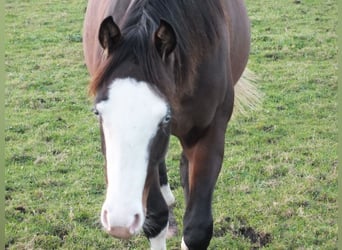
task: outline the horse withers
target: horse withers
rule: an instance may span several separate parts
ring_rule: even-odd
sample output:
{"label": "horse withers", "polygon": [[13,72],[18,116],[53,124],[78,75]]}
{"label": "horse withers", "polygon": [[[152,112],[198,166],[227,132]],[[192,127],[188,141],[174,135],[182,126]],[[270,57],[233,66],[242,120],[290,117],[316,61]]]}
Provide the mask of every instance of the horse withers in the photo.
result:
{"label": "horse withers", "polygon": [[[90,91],[95,98],[94,110],[99,118],[105,166],[107,188],[105,201],[102,207],[101,220],[104,229],[113,236],[121,238],[128,238],[143,230],[150,241],[152,249],[166,249],[166,238],[169,221],[169,207],[175,201],[167,180],[165,160],[170,134],[174,135],[181,141],[182,151],[180,165],[181,183],[184,190],[186,206],[183,222],[183,230],[182,249],[207,249],[213,234],[213,222],[211,205],[214,187],[221,168],[224,150],[226,128],[234,108],[234,87],[240,78],[247,64],[250,45],[250,27],[243,0],[181,1],[157,0],[89,0],[85,16],[83,40],[85,60],[91,76]],[[254,94],[250,85],[241,85],[242,95]]]}

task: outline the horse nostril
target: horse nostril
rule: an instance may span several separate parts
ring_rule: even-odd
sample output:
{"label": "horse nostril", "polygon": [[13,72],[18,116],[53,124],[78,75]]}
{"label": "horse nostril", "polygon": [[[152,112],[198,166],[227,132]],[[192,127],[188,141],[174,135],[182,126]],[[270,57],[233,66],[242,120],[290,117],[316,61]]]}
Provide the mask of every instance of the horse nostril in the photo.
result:
{"label": "horse nostril", "polygon": [[138,233],[139,227],[141,220],[141,216],[139,214],[135,214],[134,216],[134,220],[132,225],[130,226],[129,230],[132,235]]}
{"label": "horse nostril", "polygon": [[102,223],[104,227],[108,230],[110,230],[110,226],[108,220],[109,222],[108,217],[108,211],[106,209],[103,211],[102,218]]}

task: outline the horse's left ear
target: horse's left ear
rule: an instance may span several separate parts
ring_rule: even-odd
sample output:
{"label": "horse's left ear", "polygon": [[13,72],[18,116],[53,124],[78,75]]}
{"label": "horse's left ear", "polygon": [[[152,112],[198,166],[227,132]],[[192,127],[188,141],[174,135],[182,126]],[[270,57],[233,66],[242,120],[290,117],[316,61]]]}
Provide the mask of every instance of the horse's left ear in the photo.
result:
{"label": "horse's left ear", "polygon": [[176,46],[177,42],[176,35],[172,26],[167,22],[163,20],[160,20],[160,24],[156,31],[154,35],[154,41],[156,48],[158,52],[164,61],[171,53],[172,53]]}
{"label": "horse's left ear", "polygon": [[121,37],[121,33],[119,28],[114,21],[111,15],[103,20],[100,26],[98,37],[100,43],[102,47],[107,54],[111,52],[112,49],[115,45],[120,39]]}

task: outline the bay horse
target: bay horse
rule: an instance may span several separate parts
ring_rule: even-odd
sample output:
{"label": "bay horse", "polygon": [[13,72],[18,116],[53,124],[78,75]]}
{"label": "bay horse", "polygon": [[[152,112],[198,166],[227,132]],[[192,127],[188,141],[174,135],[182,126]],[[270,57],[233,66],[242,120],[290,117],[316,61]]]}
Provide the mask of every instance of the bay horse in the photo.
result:
{"label": "bay horse", "polygon": [[250,48],[250,26],[244,0],[217,0],[201,1],[179,0],[89,0],[86,11],[83,32],[83,47],[86,64],[91,77],[89,91],[94,97],[94,111],[99,119],[102,142],[102,149],[105,160],[106,196],[101,212],[101,222],[104,228],[110,235],[120,238],[129,238],[142,230],[150,241],[151,249],[166,249],[166,238],[169,222],[169,206],[176,202],[168,183],[165,159],[170,135],[177,136],[182,147],[180,165],[181,183],[184,190],[186,206],[183,223],[182,249],[207,249],[213,234],[212,202],[214,187],[220,171],[223,160],[226,128],[233,111],[236,86],[241,85],[242,95],[253,95],[253,89],[243,83],[237,84],[246,67]]}

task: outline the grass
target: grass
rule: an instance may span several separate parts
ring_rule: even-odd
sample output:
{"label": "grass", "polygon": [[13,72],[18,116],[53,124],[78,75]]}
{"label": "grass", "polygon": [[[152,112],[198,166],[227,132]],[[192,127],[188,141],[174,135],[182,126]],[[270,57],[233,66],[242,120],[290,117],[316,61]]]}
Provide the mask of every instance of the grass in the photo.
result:
{"label": "grass", "polygon": [[[215,230],[210,249],[337,249],[337,52],[337,0],[259,1],[246,0],[252,25],[252,49],[248,67],[260,76],[258,85],[265,95],[262,108],[245,116],[237,116],[230,123],[227,132],[224,164],[217,184],[213,203]],[[5,95],[6,126],[5,135],[5,185],[6,249],[149,249],[148,241],[141,235],[129,241],[122,241],[111,238],[102,231],[99,221],[99,213],[104,197],[105,189],[98,123],[90,111],[92,103],[87,96],[87,83],[89,78],[84,64],[81,40],[82,22],[87,1],[63,1],[35,0],[29,1],[7,0],[5,4],[6,38],[5,64],[7,75]],[[181,227],[184,209],[183,195],[178,176],[179,144],[173,137],[167,160],[171,186],[177,198],[175,213]],[[180,235],[168,241],[168,249],[179,249],[181,239]]]}

